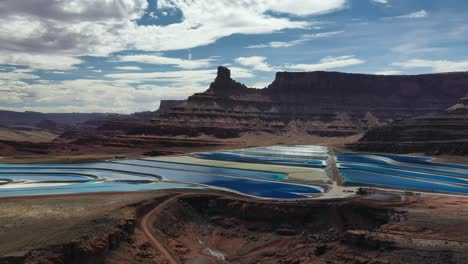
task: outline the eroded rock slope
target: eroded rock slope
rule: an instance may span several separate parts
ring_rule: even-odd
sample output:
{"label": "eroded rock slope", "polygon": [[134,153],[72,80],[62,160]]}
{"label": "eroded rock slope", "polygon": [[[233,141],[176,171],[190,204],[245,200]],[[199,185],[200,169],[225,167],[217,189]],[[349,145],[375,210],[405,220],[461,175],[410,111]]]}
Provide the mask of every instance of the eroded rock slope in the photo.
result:
{"label": "eroded rock slope", "polygon": [[454,73],[411,76],[385,76],[331,72],[279,72],[271,85],[264,89],[253,89],[233,80],[227,68],[219,67],[217,77],[207,91],[190,96],[187,101],[173,108],[153,121],[155,126],[147,126],[144,132],[165,135],[185,135],[194,136],[205,134],[221,137],[238,137],[242,132],[257,131],[272,133],[282,133],[293,130],[297,130],[310,134],[325,136],[342,136],[356,134],[392,121],[396,119],[407,118],[440,111],[446,108],[468,91],[468,73]]}

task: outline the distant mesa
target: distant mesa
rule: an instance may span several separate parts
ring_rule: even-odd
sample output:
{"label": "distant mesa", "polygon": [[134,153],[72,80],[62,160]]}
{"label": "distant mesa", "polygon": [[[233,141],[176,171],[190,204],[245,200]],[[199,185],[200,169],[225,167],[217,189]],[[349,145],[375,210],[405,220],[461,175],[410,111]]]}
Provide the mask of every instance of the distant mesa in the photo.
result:
{"label": "distant mesa", "polygon": [[36,127],[46,131],[52,132],[58,134],[60,134],[70,128],[70,125],[63,124],[47,119],[43,119],[38,123],[34,126]]}
{"label": "distant mesa", "polygon": [[[265,89],[254,89],[232,79],[230,69],[219,66],[216,78],[204,92],[194,94],[185,100],[162,100],[158,111],[141,112],[130,115],[108,114],[47,114],[32,112],[22,112],[0,111],[0,126],[28,126],[37,127],[61,135],[56,141],[61,140],[93,144],[103,144],[114,147],[129,146],[136,142],[125,139],[133,136],[146,135],[161,136],[167,138],[178,136],[199,138],[206,135],[210,138],[236,138],[246,134],[272,134],[282,136],[291,136],[314,135],[325,137],[339,137],[355,135],[369,131],[360,142],[349,147],[360,150],[391,151],[405,152],[414,150],[444,152],[440,147],[425,148],[421,146],[424,142],[455,140],[463,146],[466,136],[466,117],[468,85],[468,73],[456,73],[397,76],[388,76],[331,72],[278,72],[273,82]],[[408,141],[420,143],[409,145]],[[145,141],[144,145],[152,145]]]}
{"label": "distant mesa", "polygon": [[406,119],[384,126],[372,129],[357,143],[348,146],[353,149],[363,151],[411,153],[422,152],[433,155],[438,154],[451,154],[464,155],[468,154],[468,96],[464,96],[457,104],[440,113],[427,115],[419,117]]}
{"label": "distant mesa", "polygon": [[253,89],[233,80],[229,68],[219,67],[217,77],[205,92],[192,95],[184,102],[153,120],[154,128],[145,128],[146,132],[164,135],[182,135],[195,136],[205,134],[223,138],[237,137],[246,132],[262,132],[280,134],[293,130],[312,135],[327,136],[345,136],[361,133],[371,128],[390,123],[394,120],[409,118],[443,111],[468,92],[468,73],[433,74],[409,76],[386,76],[332,72],[278,72],[273,83],[264,89]]}

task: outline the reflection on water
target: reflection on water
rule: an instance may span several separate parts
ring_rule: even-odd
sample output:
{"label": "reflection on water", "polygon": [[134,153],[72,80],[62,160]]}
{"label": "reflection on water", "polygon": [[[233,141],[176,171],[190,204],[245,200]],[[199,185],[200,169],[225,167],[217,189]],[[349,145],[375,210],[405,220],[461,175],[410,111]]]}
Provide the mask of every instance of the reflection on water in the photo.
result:
{"label": "reflection on water", "polygon": [[0,195],[3,197],[25,196],[38,195],[68,194],[85,193],[94,193],[117,192],[124,192],[145,191],[175,189],[199,189],[200,187],[195,185],[161,182],[156,182],[148,184],[121,182],[85,182],[87,183],[68,184],[64,185],[48,184],[38,185],[31,187],[7,188],[9,189],[1,188],[0,191]]}
{"label": "reflection on water", "polygon": [[339,171],[345,183],[351,185],[366,185],[411,190],[463,194],[468,194],[468,166],[456,164],[438,163],[434,163],[430,158],[424,157],[419,157],[403,156],[384,154],[350,153],[336,153],[336,160]]}
{"label": "reflection on water", "polygon": [[[11,196],[79,193],[98,192],[119,192],[191,188],[216,188],[263,198],[272,198],[291,199],[306,198],[324,191],[321,187],[281,182],[287,178],[286,174],[280,173],[197,165],[181,164],[144,160],[118,160],[120,161],[79,164],[0,164],[0,197]],[[264,148],[260,151],[272,151],[268,156],[249,156],[248,162],[265,163],[279,162],[294,166],[326,167],[327,159],[319,160],[314,159],[312,155],[328,157],[327,149],[320,148],[309,148],[302,146],[300,147],[279,147],[275,149]],[[293,154],[299,151],[302,159],[275,157],[274,153]],[[203,153],[207,155],[215,155],[220,153]]]}

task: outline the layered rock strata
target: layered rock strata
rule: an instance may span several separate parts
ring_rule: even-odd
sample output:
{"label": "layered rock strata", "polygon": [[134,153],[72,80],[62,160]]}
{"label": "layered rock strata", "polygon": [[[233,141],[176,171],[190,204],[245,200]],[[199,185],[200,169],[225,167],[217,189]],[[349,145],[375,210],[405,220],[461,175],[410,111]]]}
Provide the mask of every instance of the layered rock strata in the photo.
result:
{"label": "layered rock strata", "polygon": [[235,81],[231,77],[229,69],[219,66],[217,77],[207,91],[190,96],[187,101],[173,108],[154,120],[155,126],[146,128],[146,133],[169,135],[187,135],[192,136],[207,134],[219,137],[238,137],[242,132],[259,131],[270,133],[284,133],[294,130],[322,136],[343,136],[356,134],[392,121],[396,119],[407,118],[440,111],[446,108],[468,91],[468,73],[455,73],[409,76],[386,76],[329,72],[277,72],[274,82],[265,89],[253,89]]}
{"label": "layered rock strata", "polygon": [[424,152],[430,154],[457,154],[462,155],[468,153],[468,96],[465,96],[454,106],[442,113],[402,120],[383,127],[376,128],[371,130],[357,143],[349,145],[352,149],[364,151],[377,151],[407,153],[414,152]]}

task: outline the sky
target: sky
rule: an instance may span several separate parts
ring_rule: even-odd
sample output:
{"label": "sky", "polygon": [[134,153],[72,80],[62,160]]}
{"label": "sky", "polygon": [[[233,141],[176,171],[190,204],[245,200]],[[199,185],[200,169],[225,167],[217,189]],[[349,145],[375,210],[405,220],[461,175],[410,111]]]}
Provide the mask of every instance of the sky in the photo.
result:
{"label": "sky", "polygon": [[233,78],[251,87],[263,88],[272,82],[277,71],[333,71],[389,75],[468,71],[468,1],[452,0],[191,0],[37,0],[33,1],[1,0],[0,5],[0,109],[19,111],[130,113],[140,111],[155,111],[163,99],[184,99],[191,94],[204,91],[215,78],[217,65],[229,66]]}

